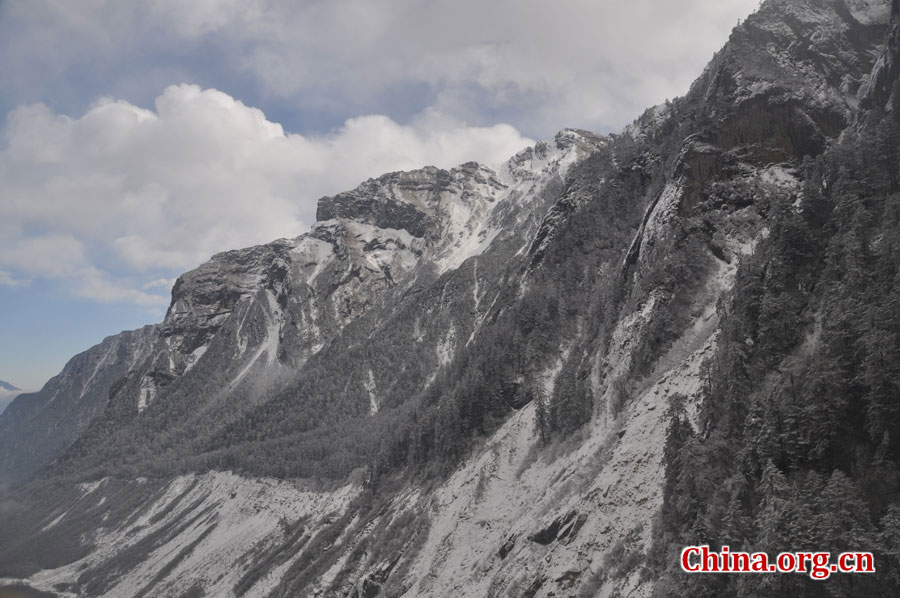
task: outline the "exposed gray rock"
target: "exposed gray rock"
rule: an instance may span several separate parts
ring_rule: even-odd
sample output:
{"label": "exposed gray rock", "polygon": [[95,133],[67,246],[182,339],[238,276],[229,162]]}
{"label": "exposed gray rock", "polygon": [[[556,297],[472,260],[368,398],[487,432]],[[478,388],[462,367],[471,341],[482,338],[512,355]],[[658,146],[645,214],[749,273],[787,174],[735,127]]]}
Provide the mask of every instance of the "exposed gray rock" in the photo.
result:
{"label": "exposed gray rock", "polygon": [[98,345],[72,358],[58,375],[53,378],[38,392],[19,395],[0,416],[0,483],[11,483],[27,477],[58,454],[84,430],[86,426],[104,411],[110,394],[125,375],[148,355],[158,336],[158,326],[147,326],[141,329],[109,337]]}

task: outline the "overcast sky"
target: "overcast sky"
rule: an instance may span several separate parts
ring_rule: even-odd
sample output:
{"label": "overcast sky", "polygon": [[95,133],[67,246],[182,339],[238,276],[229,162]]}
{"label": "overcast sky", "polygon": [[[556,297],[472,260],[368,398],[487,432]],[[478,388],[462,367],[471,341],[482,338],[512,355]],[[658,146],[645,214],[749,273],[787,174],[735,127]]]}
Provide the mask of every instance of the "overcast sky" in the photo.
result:
{"label": "overcast sky", "polygon": [[759,0],[139,0],[0,0],[0,306],[0,377],[22,387],[37,388],[73,355],[112,333],[161,320],[174,278],[220,251],[302,234],[313,221],[317,197],[345,190],[383,172],[434,164],[445,168],[472,159],[493,164],[567,126],[605,133],[618,131],[648,107],[684,93],[736,24],[755,8]]}

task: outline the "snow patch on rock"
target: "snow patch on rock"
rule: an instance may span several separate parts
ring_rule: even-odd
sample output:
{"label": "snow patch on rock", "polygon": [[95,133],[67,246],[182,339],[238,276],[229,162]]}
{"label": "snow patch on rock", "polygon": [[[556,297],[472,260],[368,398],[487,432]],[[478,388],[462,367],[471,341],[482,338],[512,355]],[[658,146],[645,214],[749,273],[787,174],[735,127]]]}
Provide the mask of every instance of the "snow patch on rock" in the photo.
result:
{"label": "snow patch on rock", "polygon": [[376,385],[373,373],[371,369],[369,369],[367,378],[364,382],[364,386],[369,396],[370,402],[370,415],[374,415],[378,413],[379,407],[375,392],[376,390]]}

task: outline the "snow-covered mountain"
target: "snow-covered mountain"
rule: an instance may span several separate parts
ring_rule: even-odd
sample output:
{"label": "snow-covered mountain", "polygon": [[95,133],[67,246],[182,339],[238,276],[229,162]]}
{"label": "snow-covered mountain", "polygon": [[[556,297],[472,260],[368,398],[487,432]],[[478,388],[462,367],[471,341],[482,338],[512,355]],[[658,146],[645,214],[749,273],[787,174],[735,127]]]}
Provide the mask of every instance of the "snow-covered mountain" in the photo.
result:
{"label": "snow-covered mountain", "polygon": [[673,405],[683,405],[689,425],[700,429],[700,403],[742,262],[772,235],[778,213],[803,206],[808,161],[831,151],[868,109],[883,110],[895,80],[898,4],[880,0],[770,0],[737,28],[684,98],[649,110],[620,135],[602,136],[568,129],[494,167],[475,164],[388,174],[319,202],[316,225],[305,236],[220,254],[177,280],[164,322],[111,338],[76,358],[38,394],[16,401],[0,418],[0,464],[6,480],[31,480],[10,492],[20,508],[1,522],[0,575],[70,596],[650,596],[654,589],[652,558],[666,482],[665,446]]}

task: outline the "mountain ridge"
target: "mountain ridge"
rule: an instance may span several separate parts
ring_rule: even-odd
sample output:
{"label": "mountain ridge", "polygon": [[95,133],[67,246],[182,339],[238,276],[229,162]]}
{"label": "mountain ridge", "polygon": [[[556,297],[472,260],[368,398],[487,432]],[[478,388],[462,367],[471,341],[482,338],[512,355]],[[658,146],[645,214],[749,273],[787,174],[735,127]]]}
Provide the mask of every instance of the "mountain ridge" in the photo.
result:
{"label": "mountain ridge", "polygon": [[[153,326],[151,348],[120,356],[127,374],[113,386],[78,391],[78,398],[104,406],[99,410],[89,407],[89,423],[105,409],[112,420],[145,410],[169,385],[190,373],[211,346],[224,352],[210,369],[218,370],[224,362],[231,362],[230,378],[217,383],[225,389],[257,396],[266,391],[264,387],[254,388],[259,377],[282,377],[283,363],[297,369],[345,326],[372,307],[371,298],[401,282],[404,276],[422,262],[416,276],[431,278],[456,267],[494,241],[508,223],[523,217],[510,211],[522,197],[532,202],[531,187],[548,185],[591,145],[604,143],[602,136],[565,129],[551,142],[541,142],[516,154],[497,172],[471,162],[449,171],[430,167],[405,173],[389,173],[363,183],[354,191],[319,199],[322,218],[304,235],[249,248],[218,253],[205,264],[177,278],[172,290],[172,299],[163,322]],[[8,440],[5,450],[7,461],[16,461],[15,451],[35,453],[27,438],[14,450]],[[327,213],[337,206],[345,216],[350,209],[370,216],[354,220]],[[11,464],[0,468],[16,479],[28,472]],[[378,211],[374,206],[395,206],[397,221],[384,220],[392,214]],[[223,325],[233,337],[230,341],[218,334]],[[45,460],[61,443],[38,454]],[[18,417],[16,406],[6,420]],[[48,396],[59,391],[47,389],[40,394]],[[402,220],[412,213],[415,224]],[[29,471],[44,465],[35,461]],[[35,410],[40,401],[29,401]]]}

